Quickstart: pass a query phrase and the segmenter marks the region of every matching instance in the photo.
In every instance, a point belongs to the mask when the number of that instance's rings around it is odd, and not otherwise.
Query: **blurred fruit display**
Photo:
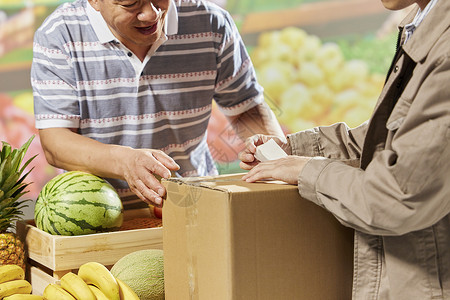
[[[395,29],[398,19],[393,20],[386,26],[388,14],[379,1],[365,0],[211,0],[231,13],[242,35],[254,64],[258,79],[265,89],[265,98],[274,111],[286,133],[293,132],[320,125],[326,125],[344,120],[350,127],[357,126],[369,118],[384,81],[384,75],[394,50],[395,38],[389,32]],[[32,58],[32,33],[59,4],[73,0],[0,0],[0,116],[0,136],[15,146],[24,142],[30,134],[35,133],[29,72]],[[208,141],[211,152],[221,173],[241,171],[237,166],[237,155],[244,145],[214,103],[208,130]],[[29,153],[39,153],[35,161],[35,168],[31,194],[35,195],[42,185],[59,172],[47,164],[37,137],[31,145]],[[375,34],[383,27],[388,28],[382,38]]]
[[[9,142],[13,148],[18,148],[28,140],[33,135],[38,135],[38,132],[34,125],[34,121],[32,95],[31,91],[17,93],[14,97],[8,94],[0,93],[0,139]],[[46,160],[38,136],[32,142],[25,156],[25,161],[37,154],[37,156],[29,166],[27,171],[34,167],[34,171],[29,174],[27,178],[32,184],[29,185],[29,193],[27,196],[31,199],[36,199],[43,185],[61,171],[48,165]]]
[[[405,15],[409,9],[396,13],[388,12],[380,2],[368,0],[284,0],[275,2],[263,0],[253,1],[248,0],[239,1],[227,0],[224,6],[232,13],[248,49],[257,74],[258,80],[265,90],[265,99],[274,111],[285,133],[288,133],[343,121],[353,128],[369,119],[385,81],[385,75],[395,49],[396,25]],[[233,162],[242,146],[224,117],[213,108],[208,136],[214,158],[218,162],[219,170],[238,171],[237,163]]]
[[[267,96],[274,101],[280,111],[279,120],[292,132],[298,131],[320,125],[327,125],[337,122],[344,121],[351,127],[358,126],[369,118],[384,82],[384,75],[370,72],[368,63],[361,59],[346,59],[339,45],[334,42],[322,42],[320,38],[314,35],[310,35],[300,28],[290,27],[281,30],[265,32],[260,35],[256,46],[250,54],[255,67],[259,81],[265,89]]]

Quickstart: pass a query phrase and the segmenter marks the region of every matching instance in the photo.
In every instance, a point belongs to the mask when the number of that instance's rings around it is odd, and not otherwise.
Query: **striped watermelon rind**
[[[70,171],[56,176],[52,179],[42,188],[35,205],[34,219],[37,227],[42,230],[54,235],[62,235],[71,236],[113,231],[119,230],[123,222],[123,207],[121,199],[114,188],[108,182],[101,178],[91,174],[79,171]]]

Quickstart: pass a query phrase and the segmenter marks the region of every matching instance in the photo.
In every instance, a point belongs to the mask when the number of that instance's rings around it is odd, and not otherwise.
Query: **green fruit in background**
[[[158,249],[147,249],[133,252],[121,258],[111,269],[111,273],[117,278],[121,280],[125,283],[138,295],[141,300],[161,300],[165,298],[164,287],[164,276],[163,255],[163,251]]]
[[[55,235],[80,235],[118,230],[122,224],[123,220],[123,206],[121,200],[116,191],[107,181],[94,175],[88,173],[77,171],[71,171],[57,176],[50,180],[42,189],[36,202],[34,216],[37,227],[42,230]]]

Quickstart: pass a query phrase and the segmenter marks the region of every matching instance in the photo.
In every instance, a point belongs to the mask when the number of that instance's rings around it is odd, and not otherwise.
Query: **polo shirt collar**
[[[102,16],[100,12],[96,11],[90,4],[89,1],[86,1],[86,12],[92,26],[92,27],[98,38],[100,43],[104,44],[113,41],[118,41],[109,28]],[[166,16],[166,21],[164,25],[165,26],[164,30],[167,35],[175,35],[178,31],[178,17],[175,0],[171,0]]]

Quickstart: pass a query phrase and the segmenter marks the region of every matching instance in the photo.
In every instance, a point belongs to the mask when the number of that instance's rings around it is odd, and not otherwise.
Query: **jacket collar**
[[[413,35],[403,47],[404,51],[416,62],[423,60],[427,55],[436,42],[443,33],[450,25],[450,18],[448,17],[450,13],[450,0],[439,0],[415,31]],[[406,24],[411,23],[418,10],[418,7],[412,10],[404,20],[399,24],[399,29],[402,30]]]

